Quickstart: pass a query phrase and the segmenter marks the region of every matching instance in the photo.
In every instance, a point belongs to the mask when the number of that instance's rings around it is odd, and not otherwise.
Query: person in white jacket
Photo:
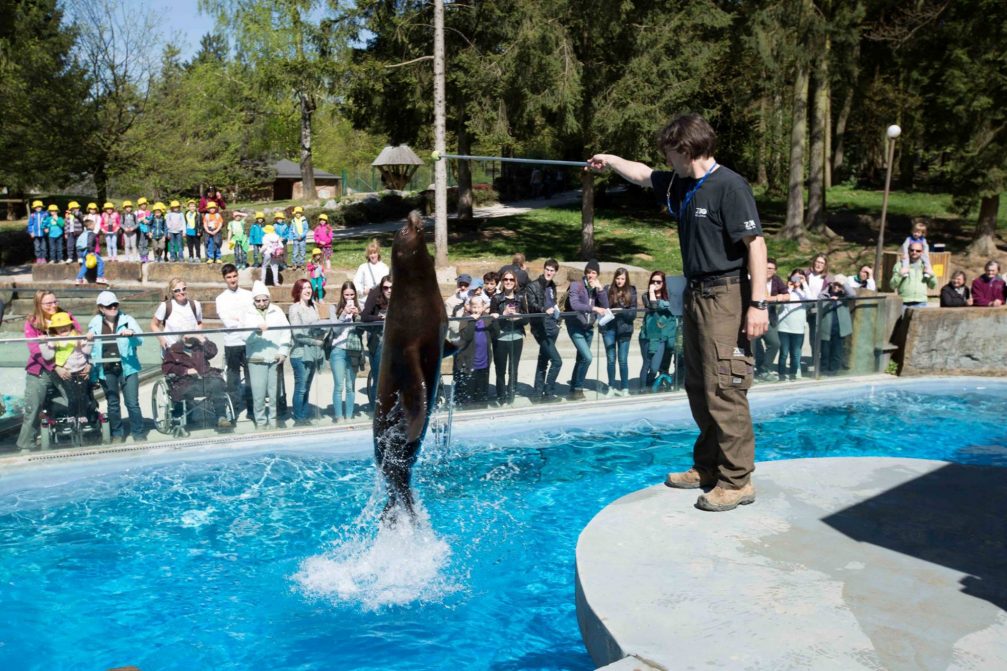
[[[267,273],[272,272],[272,283],[278,286],[280,282],[279,275],[279,267],[284,255],[285,246],[284,242],[276,231],[273,225],[268,225],[264,227],[264,233],[262,241],[262,246],[263,262],[261,274],[261,281],[267,282]]]
[[[389,268],[381,259],[380,245],[376,239],[372,239],[367,245],[365,253],[366,262],[358,266],[353,282],[358,291],[358,299],[362,305],[365,302],[370,290],[378,284],[383,277],[390,274]]]
[[[243,321],[243,327],[259,329],[249,333],[246,342],[246,356],[252,393],[254,418],[258,430],[277,426],[278,368],[285,360],[290,350],[291,334],[289,329],[270,330],[270,327],[290,326],[283,309],[271,304],[269,290],[261,280],[253,283],[253,307],[247,312]],[[267,413],[266,402],[267,393],[270,400],[270,406]]]

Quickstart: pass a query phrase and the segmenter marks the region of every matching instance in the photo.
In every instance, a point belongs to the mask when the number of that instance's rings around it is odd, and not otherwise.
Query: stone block
[[[1007,376],[1007,348],[1003,347],[1007,339],[1007,307],[987,308],[929,308],[908,310],[903,319],[904,340],[899,375],[978,375]]]
[[[41,283],[52,282],[70,282],[74,281],[79,271],[79,264],[48,263],[32,265],[32,281]],[[105,277],[111,282],[135,282],[141,280],[141,264],[136,262],[110,261],[105,259]]]

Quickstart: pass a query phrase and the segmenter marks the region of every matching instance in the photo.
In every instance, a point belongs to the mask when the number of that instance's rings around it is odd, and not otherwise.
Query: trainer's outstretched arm
[[[645,187],[652,187],[651,176],[653,170],[645,164],[627,160],[618,156],[609,154],[596,154],[587,161],[588,165],[587,169],[597,172],[614,171],[629,182]]]

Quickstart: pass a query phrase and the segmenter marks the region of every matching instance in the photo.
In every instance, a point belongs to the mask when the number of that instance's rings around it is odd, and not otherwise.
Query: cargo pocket
[[[751,388],[753,380],[754,364],[754,356],[746,355],[743,350],[734,345],[726,345],[722,343],[716,343],[718,357],[717,368],[718,386],[722,389],[732,389],[747,390]]]

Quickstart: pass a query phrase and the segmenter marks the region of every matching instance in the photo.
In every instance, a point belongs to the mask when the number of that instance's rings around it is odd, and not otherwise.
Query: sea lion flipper
[[[421,438],[427,422],[427,408],[428,402],[425,385],[414,384],[402,387],[399,392],[399,401],[402,408],[406,426],[406,443],[418,442]],[[417,360],[414,375],[416,380],[425,380],[422,371]]]
[[[444,340],[442,348],[442,353],[443,357],[454,356],[458,351],[458,346],[448,340]]]

